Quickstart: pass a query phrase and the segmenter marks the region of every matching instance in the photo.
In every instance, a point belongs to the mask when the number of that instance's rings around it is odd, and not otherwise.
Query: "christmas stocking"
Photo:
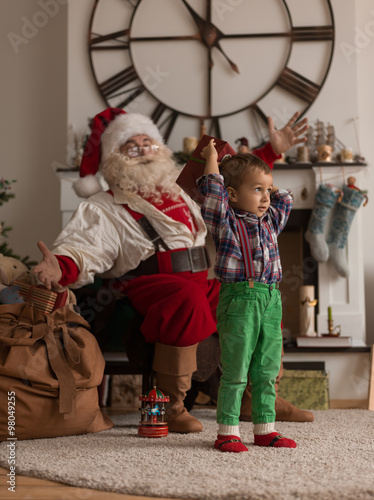
[[[336,207],[333,214],[332,223],[327,239],[327,242],[329,246],[330,258],[339,274],[343,277],[347,277],[349,275],[349,271],[344,250],[349,232],[355,213],[361,205],[366,196],[358,190],[351,188],[347,186],[343,186],[343,199]]]
[[[320,184],[315,197],[315,205],[305,233],[305,239],[309,244],[313,258],[318,262],[326,262],[329,257],[329,248],[324,237],[324,227],[329,214],[341,194],[341,191],[328,184]]]

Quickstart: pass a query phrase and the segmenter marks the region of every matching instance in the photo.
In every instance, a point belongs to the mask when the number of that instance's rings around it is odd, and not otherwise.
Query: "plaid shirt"
[[[219,282],[238,282],[247,280],[236,219],[236,217],[240,217],[244,220],[250,241],[255,274],[254,280],[263,283],[269,284],[282,281],[282,271],[277,241],[277,237],[285,226],[292,208],[292,197],[290,192],[283,190],[279,190],[271,194],[271,204],[267,212],[259,218],[254,214],[241,210],[231,208],[228,203],[228,193],[223,184],[223,176],[216,174],[211,174],[200,177],[197,182],[199,191],[205,198],[201,211],[207,227],[213,238],[216,248],[217,256],[214,270]]]

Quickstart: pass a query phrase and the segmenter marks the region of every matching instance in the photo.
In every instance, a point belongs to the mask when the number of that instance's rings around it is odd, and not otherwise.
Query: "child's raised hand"
[[[216,159],[218,158],[218,154],[216,149],[215,148],[216,143],[214,139],[211,139],[208,144],[202,150],[200,154],[206,160],[210,159],[211,158]]]

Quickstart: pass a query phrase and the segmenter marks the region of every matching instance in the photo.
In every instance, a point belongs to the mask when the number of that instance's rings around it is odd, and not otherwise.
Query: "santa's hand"
[[[43,258],[38,265],[33,268],[33,272],[37,274],[39,279],[48,289],[55,288],[59,289],[63,287],[58,283],[62,276],[62,272],[57,258],[47,247],[42,241],[38,241],[37,245],[43,256]]]
[[[274,123],[272,118],[268,116],[268,124],[269,140],[274,152],[278,155],[282,154],[293,146],[297,144],[305,142],[308,139],[305,137],[301,137],[307,130],[309,127],[307,123],[309,119],[305,118],[295,125],[295,123],[301,113],[296,112],[282,129],[278,130],[275,129]]]

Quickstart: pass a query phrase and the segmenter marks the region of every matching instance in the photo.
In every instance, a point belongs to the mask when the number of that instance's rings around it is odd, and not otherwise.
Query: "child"
[[[217,254],[215,268],[216,277],[221,281],[220,297],[217,312],[217,327],[220,337],[222,373],[218,395],[217,408],[218,436],[214,446],[224,452],[240,452],[249,450],[241,441],[239,431],[239,418],[242,395],[247,384],[248,372],[252,385],[252,418],[254,425],[254,445],[295,448],[296,444],[293,440],[285,438],[275,431],[275,402],[276,396],[274,385],[280,366],[282,340],[281,325],[282,311],[281,296],[278,288],[282,275],[277,240],[277,236],[284,228],[292,207],[291,193],[273,186],[272,172],[266,162],[251,154],[240,154],[224,159],[218,167],[215,143],[213,138],[200,154],[206,159],[204,174],[197,182],[200,193],[205,197],[202,207],[202,215],[215,243]],[[250,253],[253,258],[252,276],[244,261],[252,258],[244,251],[239,231],[241,222],[245,222],[242,234],[247,234],[249,238]]]

